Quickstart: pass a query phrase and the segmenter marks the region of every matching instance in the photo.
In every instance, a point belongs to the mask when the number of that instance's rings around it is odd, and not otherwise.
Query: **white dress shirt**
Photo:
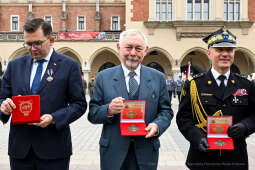
[[[219,86],[220,86],[221,80],[220,80],[217,78],[221,75],[223,75],[218,72],[212,67],[211,70],[212,74],[218,85]],[[224,74],[226,77],[226,79],[224,81],[224,85],[227,86],[227,84],[230,74],[230,70]]]
[[[37,68],[39,64],[34,58],[33,61],[31,70],[30,81],[30,88],[32,87],[32,83],[36,73]],[[47,56],[44,58],[45,62],[43,62],[43,66],[41,78],[41,80],[45,72],[48,65],[50,59],[53,52],[53,48],[51,48]]]
[[[130,73],[128,72],[132,72],[126,68],[122,63],[121,65],[123,70],[126,83],[127,90],[129,93],[129,80],[130,78],[128,74]],[[139,66],[134,71],[136,74],[134,77],[138,84],[139,86],[140,82],[140,74],[141,66],[139,63]]]

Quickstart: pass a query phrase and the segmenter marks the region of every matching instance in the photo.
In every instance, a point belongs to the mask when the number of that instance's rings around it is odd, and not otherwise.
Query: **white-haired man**
[[[89,121],[95,124],[103,124],[103,128],[100,142],[100,152],[101,170],[156,170],[157,168],[159,149],[160,145],[158,137],[169,127],[173,114],[173,112],[170,105],[168,93],[167,92],[165,76],[157,70],[141,65],[141,63],[148,50],[147,40],[143,33],[137,30],[128,30],[121,33],[119,42],[116,45],[122,61],[121,65],[104,70],[98,74],[94,88],[94,93],[90,105],[90,110],[88,116]],[[129,137],[125,136],[121,136],[120,121],[120,114],[124,107],[124,100],[146,100],[146,114],[145,119],[147,135],[141,137],[133,136]],[[134,83],[136,88],[130,85],[130,82]]]

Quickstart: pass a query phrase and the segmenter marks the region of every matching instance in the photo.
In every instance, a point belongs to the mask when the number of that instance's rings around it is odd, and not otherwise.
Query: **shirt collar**
[[[213,76],[216,81],[221,74],[218,72],[212,67],[211,70]],[[230,75],[230,70],[224,74],[226,76],[226,80],[228,80]]]
[[[48,54],[44,59],[46,62],[50,62],[49,61],[53,52],[53,48],[51,48]],[[36,61],[36,59],[33,59],[34,64]]]
[[[125,77],[127,77],[129,73],[130,72],[132,71],[128,70],[124,64],[121,64],[124,74]],[[141,65],[140,63],[139,66],[133,71],[137,74],[135,75],[140,75]]]

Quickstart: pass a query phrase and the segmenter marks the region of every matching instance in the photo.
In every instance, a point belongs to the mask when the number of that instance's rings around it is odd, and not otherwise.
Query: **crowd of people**
[[[248,157],[246,145],[246,138],[253,134],[255,130],[255,113],[253,107],[255,103],[255,84],[239,74],[232,72],[230,68],[233,63],[237,41],[235,35],[223,27],[202,39],[209,46],[206,53],[211,62],[211,67],[208,72],[195,75],[190,79],[184,81],[180,73],[179,80],[173,81],[173,75],[169,74],[167,80],[164,74],[154,69],[141,64],[149,49],[149,44],[145,35],[139,30],[127,30],[122,32],[116,45],[121,61],[120,65],[100,71],[96,77],[91,76],[89,83],[84,80],[84,76],[81,72],[78,62],[71,58],[56,52],[53,47],[54,41],[51,25],[42,19],[36,18],[26,22],[24,26],[24,47],[28,50],[29,54],[10,61],[3,76],[0,97],[0,119],[5,125],[11,118],[14,110],[21,109],[11,98],[15,96],[40,96],[40,121],[20,124],[10,123],[8,152],[11,170],[44,170],[55,169],[68,170],[72,153],[72,139],[69,125],[81,117],[87,111],[87,104],[85,96],[87,88],[90,96],[89,108],[87,118],[92,124],[103,124],[101,136],[99,141],[100,161],[101,170],[156,170],[158,166],[160,142],[159,138],[170,125],[174,115],[171,106],[171,98],[178,96],[179,104],[179,109],[176,117],[177,125],[180,131],[190,144],[186,162],[186,166],[191,170],[248,170]],[[207,136],[210,131],[223,135],[227,138],[221,138],[212,143]],[[207,129],[209,116],[217,118],[223,125],[215,123],[212,129]],[[34,103],[30,103],[31,105],[24,107],[27,115]],[[226,117],[231,117],[230,122],[224,122]],[[216,149],[210,149],[215,145]]]

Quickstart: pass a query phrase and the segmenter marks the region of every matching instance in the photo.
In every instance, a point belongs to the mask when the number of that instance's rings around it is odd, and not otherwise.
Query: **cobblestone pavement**
[[[73,154],[71,158],[70,170],[100,170],[99,159],[99,146],[98,142],[100,137],[101,131],[101,125],[94,125],[90,124],[87,120],[87,112],[84,116],[72,124],[71,125],[72,138],[73,146]],[[177,128],[174,118],[170,127],[160,138],[161,143],[158,170],[188,170],[185,166],[185,161],[189,145],[189,144],[180,133]],[[0,125],[0,170],[10,170],[9,165],[7,152],[8,142],[9,124],[4,125]],[[255,170],[255,134],[247,139],[249,155],[250,170]],[[175,116],[178,108],[178,103],[177,99],[173,99],[172,104]]]

